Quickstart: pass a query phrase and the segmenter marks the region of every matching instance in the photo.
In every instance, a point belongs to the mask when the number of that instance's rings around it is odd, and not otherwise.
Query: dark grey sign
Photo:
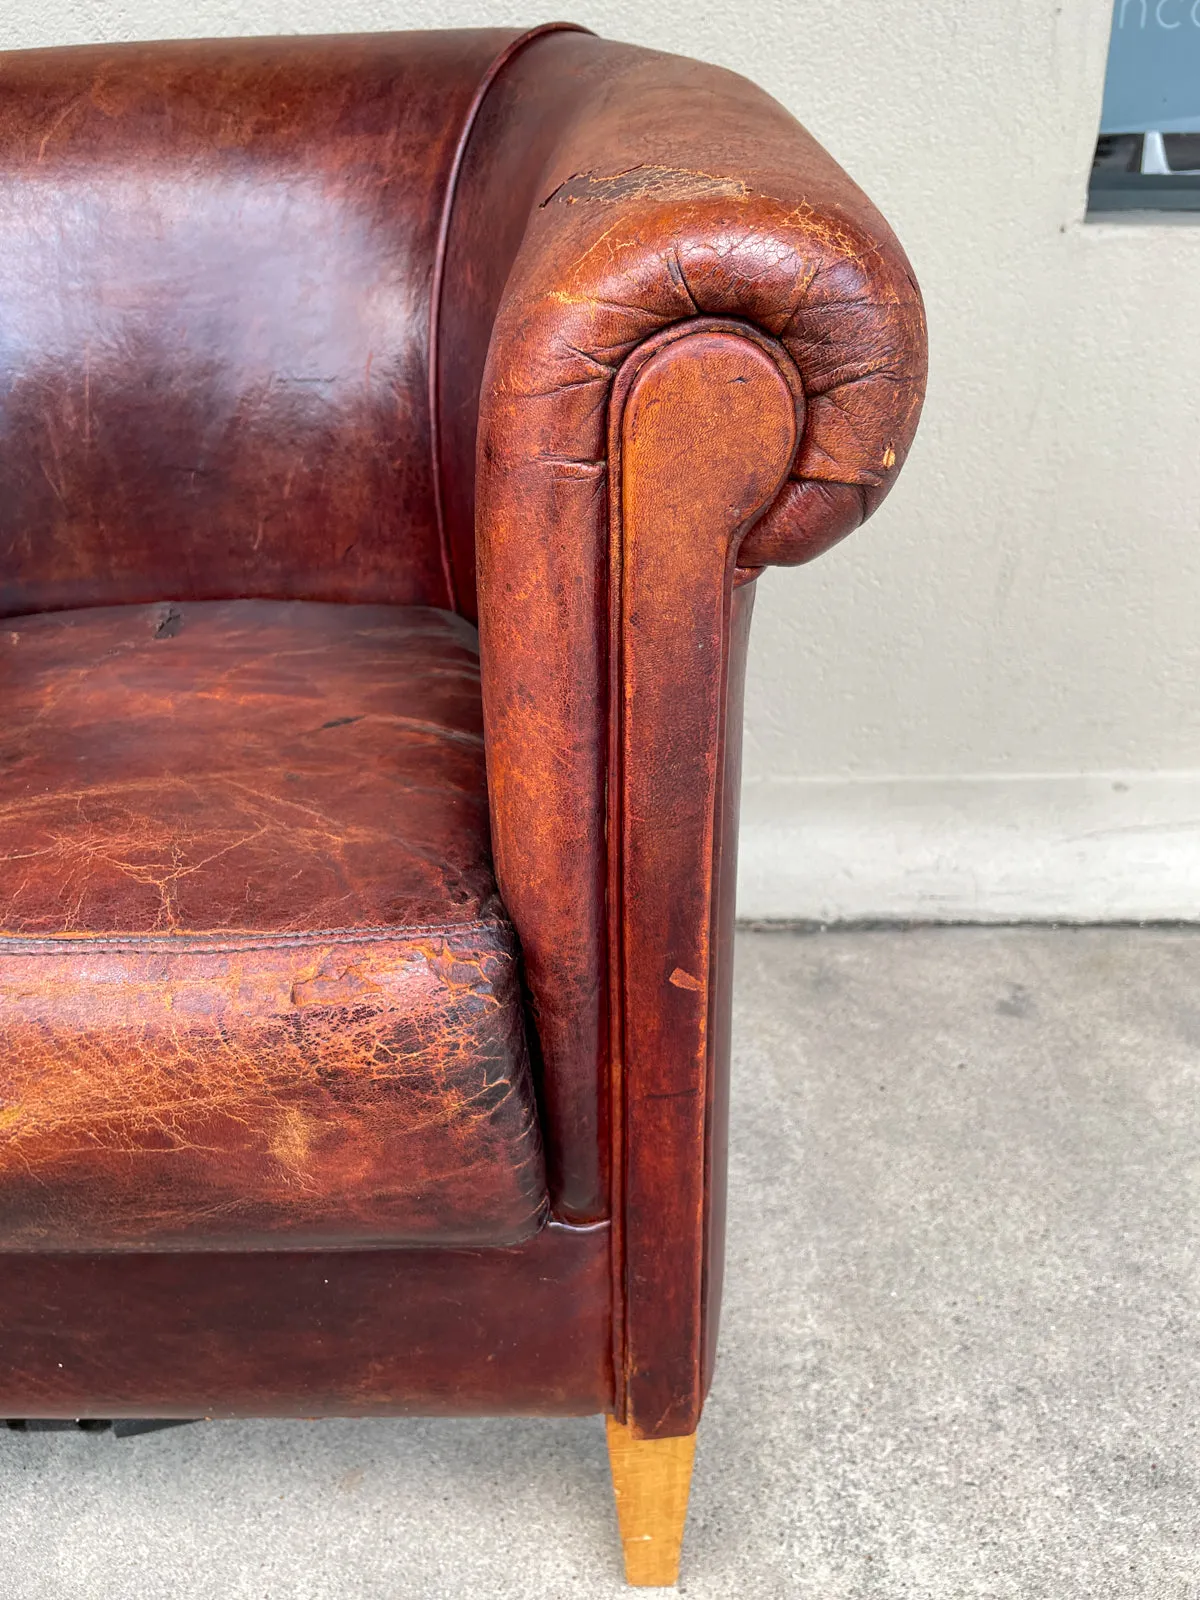
[[[1200,132],[1200,0],[1115,0],[1100,132]]]

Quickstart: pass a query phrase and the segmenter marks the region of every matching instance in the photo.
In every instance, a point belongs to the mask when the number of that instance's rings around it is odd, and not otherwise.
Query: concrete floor
[[[1200,931],[927,930],[811,935],[748,932],[740,939],[728,1286],[719,1375],[701,1433],[682,1589],[689,1596],[1031,1600],[1200,1600]],[[614,1596],[622,1592],[600,1422],[213,1423],[120,1442],[107,1435],[0,1435],[0,1595],[5,1600],[292,1600]]]

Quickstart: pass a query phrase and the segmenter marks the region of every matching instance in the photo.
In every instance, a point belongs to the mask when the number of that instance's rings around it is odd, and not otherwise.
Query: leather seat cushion
[[[538,1227],[547,1201],[519,987],[515,937],[496,895],[490,856],[476,633],[457,616],[425,608],[237,601],[126,606],[7,619],[0,632],[0,1249],[266,1248],[515,1242]]]

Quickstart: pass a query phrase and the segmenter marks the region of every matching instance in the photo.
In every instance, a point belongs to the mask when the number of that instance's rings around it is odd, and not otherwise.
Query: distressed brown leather
[[[0,1417],[182,1417],[508,1414],[585,1415],[612,1409],[610,1229],[606,1223],[585,1229],[552,1222],[518,1246],[479,1250],[380,1250],[312,1252],[6,1255],[0,1305]]]
[[[112,45],[0,53],[0,612],[125,602],[250,596],[447,605],[448,579],[431,450],[430,363],[440,238],[458,141],[490,63],[519,37],[508,30]]]
[[[924,314],[903,250],[861,192],[779,105],[733,74],[555,25],[544,30],[123,46],[0,55],[0,613],[63,653],[39,690],[30,650],[0,650],[6,713],[0,764],[0,1070],[17,1091],[0,1110],[0,1248],[10,1251],[0,1330],[5,1409],[47,1415],[609,1408],[649,1437],[693,1428],[712,1372],[720,1285],[740,696],[753,578],[766,564],[808,561],[873,511],[899,472],[917,424],[925,373]],[[469,621],[481,623],[483,723]]]
[[[476,445],[481,385],[497,309],[531,213],[540,197],[542,170],[561,139],[563,128],[578,107],[581,84],[580,71],[604,44],[582,30],[559,24],[535,31],[512,51],[481,99],[458,169],[449,216],[439,314],[441,333],[436,379],[440,500],[451,563],[456,609],[477,621],[476,562]]]
[[[798,372],[807,404],[804,430],[785,481],[738,556],[745,565],[808,560],[853,528],[882,500],[904,461],[918,418],[926,370],[921,300],[901,246],[864,195],[784,109],[748,82],[714,67],[573,34],[540,40],[515,66],[555,76],[561,133],[537,175],[523,236],[496,313],[482,389],[477,476],[479,599],[494,836],[500,888],[520,934],[546,1068],[548,1137],[564,1215],[592,1217],[606,1206],[606,1054],[605,799],[609,783],[609,408],[617,372],[645,340],[706,315],[735,319],[775,340]],[[678,425],[720,430],[720,409]]]
[[[490,869],[475,630],[450,614],[423,609],[244,601],[107,608],[10,619],[0,634],[5,714],[0,737],[0,1249],[510,1242],[539,1225],[545,1190],[511,927],[497,902]]]

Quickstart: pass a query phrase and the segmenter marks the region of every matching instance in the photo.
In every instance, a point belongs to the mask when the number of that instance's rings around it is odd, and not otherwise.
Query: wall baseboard
[[[825,922],[876,920],[971,921],[1200,921],[1200,771],[1094,774],[747,781],[743,790],[738,913],[744,919],[780,919]]]

